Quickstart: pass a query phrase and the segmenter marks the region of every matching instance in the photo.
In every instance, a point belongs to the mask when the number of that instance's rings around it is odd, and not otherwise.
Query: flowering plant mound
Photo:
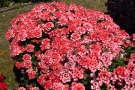
[[[7,85],[4,81],[5,77],[1,74],[0,75],[0,90],[6,90],[7,89]]]
[[[114,23],[110,16],[104,14],[104,13],[97,11],[83,8],[83,7],[72,4],[70,5],[66,5],[62,2],[59,3],[55,2],[36,5],[30,12],[22,14],[15,18],[11,22],[12,26],[11,26],[6,34],[6,38],[9,40],[10,44],[11,57],[15,60],[15,66],[21,71],[20,80],[21,81],[19,90],[36,90],[40,89],[49,90],[95,90],[108,89],[113,90],[120,89],[127,90],[135,88],[135,71],[134,67],[135,57],[135,34],[131,37],[124,30],[120,30],[119,26]]]

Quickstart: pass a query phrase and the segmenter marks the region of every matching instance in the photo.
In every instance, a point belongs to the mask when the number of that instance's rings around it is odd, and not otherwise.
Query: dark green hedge
[[[9,6],[12,1],[13,0],[0,0],[0,7],[5,6]]]
[[[108,0],[107,6],[108,8],[109,13],[114,20],[121,28],[126,30],[130,35],[134,33],[135,33],[135,0]]]

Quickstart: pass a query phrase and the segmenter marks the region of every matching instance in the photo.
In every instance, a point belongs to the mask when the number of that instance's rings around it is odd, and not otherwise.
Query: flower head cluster
[[[110,16],[98,11],[82,8],[84,7],[73,5],[75,4],[67,5],[62,2],[58,3],[53,1],[52,3],[48,3],[42,4],[35,6],[29,13],[22,14],[15,18],[11,22],[12,26],[11,26],[6,34],[6,38],[10,41],[10,46],[11,56],[15,61],[15,66],[20,70],[22,75],[21,80],[23,84],[18,90],[24,90],[29,88],[31,90],[37,90],[41,88],[45,90],[99,90],[102,88],[110,89],[113,90],[118,89],[135,88],[134,85],[135,73],[134,66],[135,54],[133,51],[134,47],[133,43],[135,39],[131,40],[129,35],[123,30],[120,30],[119,26],[114,23]]]
[[[1,73],[0,75],[0,90],[6,90],[7,88],[7,84],[4,82],[5,78]]]

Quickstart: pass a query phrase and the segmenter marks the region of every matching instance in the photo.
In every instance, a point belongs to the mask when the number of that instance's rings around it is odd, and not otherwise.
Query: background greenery
[[[35,2],[41,2],[54,1],[52,0],[0,0],[0,7],[6,7],[12,5],[14,3],[22,3]]]
[[[135,0],[108,0],[107,4],[108,14],[111,15],[111,16],[114,20],[121,28],[125,30],[131,35],[131,34],[135,33]]]

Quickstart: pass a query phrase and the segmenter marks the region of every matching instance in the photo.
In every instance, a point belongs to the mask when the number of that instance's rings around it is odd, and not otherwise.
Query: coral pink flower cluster
[[[110,16],[98,11],[82,8],[84,7],[73,5],[75,4],[67,5],[63,2],[57,3],[59,2],[54,2],[48,3],[38,5],[33,8],[30,12],[22,14],[15,18],[11,22],[12,26],[11,26],[6,34],[6,38],[10,41],[10,53],[11,57],[15,60],[15,65],[21,72],[22,76],[26,76],[22,79],[24,80],[23,85],[18,90],[36,90],[40,89],[49,90],[97,90],[106,89],[115,90],[119,89],[126,90],[130,90],[135,88],[135,68],[134,70],[135,64],[135,52],[131,52],[134,47],[135,35],[133,35],[133,39],[131,41],[131,37],[124,30],[120,30],[120,27],[114,23]]]

